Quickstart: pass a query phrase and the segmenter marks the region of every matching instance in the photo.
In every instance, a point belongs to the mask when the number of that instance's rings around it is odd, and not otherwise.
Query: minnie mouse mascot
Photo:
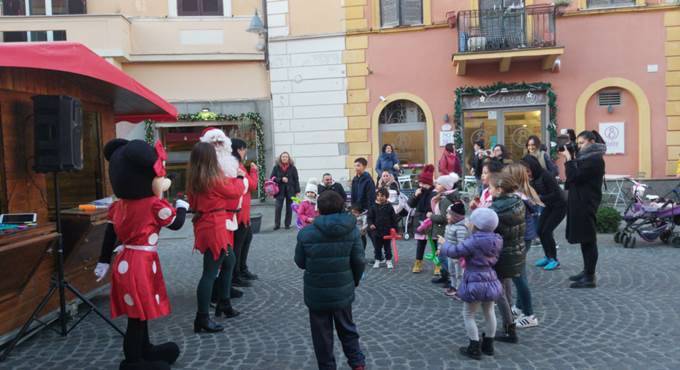
[[[98,280],[103,279],[109,269],[115,245],[119,245],[113,266],[110,301],[112,319],[125,314],[129,318],[123,344],[125,358],[120,365],[119,370],[168,370],[179,355],[179,347],[171,341],[157,346],[150,343],[147,322],[151,320],[168,315],[170,307],[157,250],[159,235],[162,226],[176,231],[182,227],[189,204],[182,200],[177,200],[174,208],[162,198],[163,192],[169,189],[171,181],[165,177],[165,160],[167,156],[159,141],[154,148],[142,140],[114,139],[106,144],[104,151],[105,157],[109,162],[109,175],[114,194],[119,199],[110,206],[108,215],[109,223],[106,231],[99,262],[95,270]]]

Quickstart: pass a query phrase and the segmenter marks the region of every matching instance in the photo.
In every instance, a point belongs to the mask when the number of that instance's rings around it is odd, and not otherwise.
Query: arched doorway
[[[427,153],[427,137],[426,132],[427,120],[423,111],[417,104],[409,100],[401,99],[390,103],[381,111],[378,119],[379,131],[379,146],[381,149],[384,144],[391,144],[397,153],[401,162],[411,164],[419,164],[426,163]]]

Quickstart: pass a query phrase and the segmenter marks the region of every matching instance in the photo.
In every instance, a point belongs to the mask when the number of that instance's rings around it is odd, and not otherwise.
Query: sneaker
[[[452,287],[450,287],[445,289],[444,294],[448,297],[456,299],[460,299],[457,294],[457,289]]]
[[[543,257],[535,262],[535,266],[538,267],[545,267],[550,261],[550,259],[546,257]]]
[[[386,263],[387,270],[388,269],[393,269],[393,267],[394,267],[392,262],[391,260],[387,260]]]
[[[379,260],[375,260],[374,265],[373,263],[373,268],[376,269],[380,267],[380,263],[381,263]]]
[[[556,269],[559,268],[560,264],[560,262],[554,259],[550,259],[550,262],[544,266],[544,270],[547,271],[551,271]]]
[[[538,319],[534,315],[526,316],[522,315],[522,316],[517,318],[515,322],[517,328],[526,328],[535,327],[539,325],[538,323]]]
[[[515,317],[519,317],[523,316],[523,312],[516,306],[513,305],[511,308],[512,315]]]

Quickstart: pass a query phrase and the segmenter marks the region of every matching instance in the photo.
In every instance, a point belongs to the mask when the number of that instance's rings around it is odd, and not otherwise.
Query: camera
[[[556,137],[557,150],[560,152],[567,151],[573,156],[577,152],[575,131],[572,129],[565,129],[567,130],[562,130],[561,134]]]

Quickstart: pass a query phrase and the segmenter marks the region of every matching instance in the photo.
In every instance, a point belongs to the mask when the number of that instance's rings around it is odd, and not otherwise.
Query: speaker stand
[[[38,327],[49,327],[48,324],[40,320],[38,316],[42,310],[48,303],[55,292],[59,295],[59,331],[54,330],[64,338],[86,317],[93,312],[103,319],[106,323],[120,334],[124,336],[124,332],[120,329],[107,317],[87,298],[66,280],[64,274],[64,256],[60,209],[60,194],[58,182],[58,171],[53,171],[53,177],[55,196],[56,226],[58,235],[56,247],[57,247],[56,270],[52,277],[49,290],[20,330],[12,340],[0,357],[0,361],[4,361],[13,350],[21,339],[25,337],[31,325],[35,322],[39,323]],[[65,295],[66,290],[68,290],[84,303],[88,306],[88,311],[84,314],[69,328],[67,326],[66,302]]]

